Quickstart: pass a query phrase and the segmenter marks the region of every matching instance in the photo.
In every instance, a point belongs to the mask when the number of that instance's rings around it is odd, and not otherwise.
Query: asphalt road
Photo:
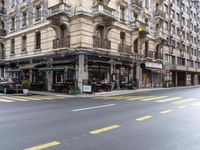
[[[0,146],[0,150],[39,150],[43,149],[54,150],[200,150],[200,88],[194,88],[192,89],[158,91],[112,97],[80,98],[53,99],[37,100],[33,97],[26,101],[18,101],[19,98],[8,96],[12,102],[1,101],[5,96],[0,96]]]

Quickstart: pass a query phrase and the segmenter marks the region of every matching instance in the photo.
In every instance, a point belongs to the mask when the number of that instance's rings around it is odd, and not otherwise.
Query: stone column
[[[51,71],[52,72],[48,72],[46,73],[47,83],[48,81],[47,86],[47,90],[50,91],[52,90],[53,78],[53,72]]]
[[[85,63],[85,57],[88,57],[83,54],[80,54],[79,56],[78,63],[79,61],[78,66],[78,87],[80,88],[81,92],[83,91],[82,86],[83,88],[83,80],[88,80],[88,65],[86,61]]]

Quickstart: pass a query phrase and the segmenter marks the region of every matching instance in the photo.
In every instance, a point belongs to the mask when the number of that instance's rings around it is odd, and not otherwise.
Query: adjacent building
[[[29,80],[31,83],[31,88],[36,90],[61,91],[65,91],[77,86],[83,91],[83,85],[91,85],[93,90],[97,92],[118,89],[131,89],[133,84],[139,88],[146,87],[182,86],[200,83],[199,75],[200,71],[199,52],[199,5],[198,1],[176,0],[11,0],[5,1],[1,0],[0,5],[0,38],[1,76],[11,76]]]

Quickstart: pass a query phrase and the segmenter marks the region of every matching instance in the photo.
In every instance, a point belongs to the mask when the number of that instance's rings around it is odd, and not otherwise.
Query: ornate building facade
[[[2,7],[5,12],[0,17],[4,22],[2,26],[2,43],[1,48],[2,60],[1,64],[2,76],[11,76],[29,79],[32,85],[32,89],[54,91],[63,91],[63,83],[69,84],[68,89],[76,82],[82,91],[84,85],[95,85],[95,91],[100,91],[118,89],[131,89],[133,84],[138,87],[156,87],[198,84],[200,71],[198,42],[199,44],[199,21],[198,2],[192,2],[183,0],[99,0],[11,0],[2,2]]]

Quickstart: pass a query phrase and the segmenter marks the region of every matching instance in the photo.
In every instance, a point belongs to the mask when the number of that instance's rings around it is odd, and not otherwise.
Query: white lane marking
[[[104,105],[91,107],[83,108],[71,110],[74,112],[82,111],[87,110],[89,110],[101,108],[110,107],[115,105],[117,104],[107,104],[109,105]]]
[[[28,101],[28,100],[16,98],[14,95],[14,97],[8,96],[2,96],[1,98],[8,100],[21,101]]]

